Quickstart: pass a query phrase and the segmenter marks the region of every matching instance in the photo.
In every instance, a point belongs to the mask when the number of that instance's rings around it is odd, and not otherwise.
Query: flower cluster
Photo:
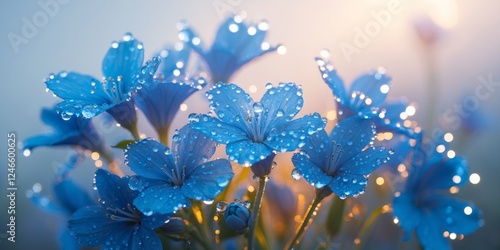
[[[50,200],[34,188],[28,195],[34,203],[47,210],[60,212],[68,222],[63,224],[63,247],[70,248],[101,246],[105,249],[169,249],[174,248],[215,249],[219,246],[244,249],[296,249],[307,244],[335,244],[331,242],[315,242],[306,240],[324,231],[333,239],[338,235],[345,209],[369,188],[370,175],[375,172],[390,173],[395,183],[403,183],[402,188],[395,185],[379,191],[386,197],[395,197],[392,205],[382,204],[380,211],[391,212],[408,239],[415,230],[421,244],[425,249],[446,249],[450,246],[446,236],[452,234],[465,235],[473,232],[482,224],[481,213],[472,203],[459,201],[443,193],[451,188],[463,185],[468,177],[467,164],[461,156],[437,154],[435,148],[424,146],[426,138],[417,124],[406,119],[414,114],[414,108],[405,101],[386,102],[392,81],[383,68],[360,76],[347,88],[330,62],[323,58],[315,58],[321,74],[310,82],[323,81],[331,88],[336,105],[337,123],[331,131],[326,131],[327,120],[319,113],[299,115],[304,105],[302,85],[291,82],[264,85],[265,92],[261,99],[255,99],[240,86],[230,82],[232,76],[251,61],[278,49],[264,41],[269,25],[264,21],[248,26],[239,15],[222,22],[210,50],[204,49],[202,40],[187,23],[180,26],[178,43],[162,50],[144,64],[144,45],[128,32],[120,42],[113,42],[102,63],[103,79],[99,80],[84,74],[63,71],[49,76],[45,82],[47,89],[62,100],[53,109],[42,109],[42,121],[55,129],[53,133],[34,136],[25,140],[23,146],[26,151],[39,146],[72,146],[77,152],[67,164],[57,169],[54,188],[57,200]],[[94,160],[102,156],[109,165],[108,170],[96,169],[94,183],[99,199],[93,198],[72,181],[71,172],[86,156],[91,155]],[[92,126],[92,119],[104,112],[109,113],[116,122],[131,133],[132,138],[120,142],[112,149],[106,144],[104,136]],[[188,115],[186,124],[179,128],[171,128],[180,106],[196,92],[205,91],[208,113]],[[206,67],[206,79],[190,71],[192,50],[198,54]],[[148,137],[140,133],[136,106],[158,134]],[[280,169],[290,168],[291,176],[282,176],[273,169],[292,151],[291,162],[283,164]],[[303,202],[311,190],[316,195],[302,216]],[[353,244],[359,244],[371,223],[367,220]],[[313,188],[301,190],[300,199],[292,185],[300,186],[306,182]],[[113,158],[120,148],[125,158],[123,164]],[[314,216],[322,216],[324,223],[312,223]],[[306,236],[305,231],[311,227],[319,228]],[[320,210],[322,204],[332,204],[330,209]],[[124,176],[122,168],[126,168],[131,175]],[[340,242],[348,249],[352,242]],[[376,136],[391,134],[380,140]]]

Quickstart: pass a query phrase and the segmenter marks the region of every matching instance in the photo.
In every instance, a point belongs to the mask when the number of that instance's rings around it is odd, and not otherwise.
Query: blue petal
[[[127,164],[136,174],[142,177],[159,180],[170,180],[169,176],[171,169],[174,169],[176,165],[171,152],[169,148],[166,147],[161,143],[151,139],[144,139],[131,145],[129,145],[125,153]]]
[[[304,146],[306,141],[308,137],[319,131],[324,130],[325,122],[318,113],[314,113],[292,121],[285,124],[280,127],[271,129],[264,143],[273,149],[281,152],[292,151],[300,147]]]
[[[195,168],[188,176],[181,188],[184,195],[192,199],[199,200],[206,200],[210,201],[215,199],[215,198],[228,184],[233,176],[231,165],[227,159],[219,159],[213,161],[207,162]]]
[[[162,243],[155,231],[151,229],[141,226],[140,226],[133,232],[130,234],[131,239],[129,244],[124,246],[127,248],[135,250],[149,249],[156,250],[162,250],[163,248]]]
[[[196,168],[201,164],[205,163],[212,157],[215,152],[216,148],[216,143],[201,133],[193,129],[188,125],[183,126],[174,136],[172,148],[173,154],[177,160],[177,165],[185,167],[185,175],[188,176],[190,175],[192,171],[196,171]]]
[[[208,115],[199,115],[191,114],[189,118],[190,122],[190,126],[194,129],[202,133],[206,136],[210,138],[219,143],[228,144],[232,142],[243,140],[248,140],[248,136],[246,131],[244,131],[239,127],[234,126],[230,123],[226,123],[219,120]]]
[[[322,77],[324,81],[329,87],[332,91],[334,96],[337,103],[345,106],[349,104],[349,98],[347,95],[344,82],[340,77],[337,72],[330,63],[320,58],[316,58]]]
[[[174,49],[170,47],[163,50],[157,55],[162,59],[162,63],[160,66],[160,73],[166,78],[175,76],[174,71],[178,70],[178,75],[184,75],[185,73],[191,50],[190,47],[181,43],[176,45]]]
[[[371,73],[362,75],[353,81],[350,90],[351,93],[358,92],[365,94],[367,98],[371,98],[371,103],[369,104],[365,102],[366,106],[364,107],[379,107],[383,103],[387,96],[388,91],[391,84],[391,78],[382,71],[378,71]]]
[[[380,147],[370,147],[365,150],[354,156],[339,167],[337,171],[338,174],[346,173],[351,174],[362,176],[371,174],[375,170],[390,159],[390,155],[389,151],[384,148]]]
[[[421,244],[425,249],[436,250],[447,250],[447,249],[451,250],[451,245],[448,239],[443,236],[444,231],[435,221],[440,219],[436,217],[432,214],[426,214],[421,222],[417,228],[416,232]]]
[[[185,207],[190,205],[188,197],[184,196],[183,192],[178,186],[174,186],[170,184],[166,183],[162,185],[151,186],[142,191],[134,200],[133,204],[142,212],[146,215],[153,214],[153,213],[168,214],[174,213],[176,211],[180,208]]]
[[[395,197],[392,205],[394,214],[398,219],[401,226],[405,233],[405,241],[409,240],[411,236],[413,231],[421,222],[424,218],[421,210],[417,208],[413,196],[405,193],[401,193],[400,195]]]
[[[481,213],[479,209],[471,203],[467,202],[463,202],[443,195],[436,195],[431,198],[432,199],[427,201],[427,209],[433,213],[438,220],[433,222],[439,224],[443,229],[451,233],[462,234],[469,234],[477,230],[483,224]]]
[[[28,192],[27,196],[34,205],[43,210],[49,212],[61,215],[67,215],[71,213],[71,212],[66,209],[67,208],[61,206],[55,202],[45,195],[40,193],[41,192]]]
[[[127,223],[117,223],[106,216],[107,210],[100,206],[93,206],[89,207],[85,207],[78,210],[73,214],[68,222],[68,228],[75,236],[78,242],[82,245],[93,247],[103,244],[116,230],[120,230]]]
[[[55,75],[51,74],[45,81],[47,88],[54,92],[55,95],[65,100],[75,100],[85,102],[91,104],[102,104],[110,102],[110,97],[106,94],[100,81],[90,76],[74,72],[68,72],[63,71]]]
[[[150,123],[158,131],[168,129],[179,109],[179,107],[190,95],[199,90],[199,85],[190,83],[176,82],[164,82],[154,81],[153,83],[145,85],[142,89],[138,91],[135,97],[135,103],[139,109],[141,109]]]
[[[239,128],[245,130],[246,127],[248,132],[249,130],[247,123],[248,116],[251,115],[252,108],[251,103],[253,103],[252,99],[245,91],[235,84],[225,84],[218,82],[211,90],[206,93],[209,100],[209,106],[221,120]]]
[[[267,31],[267,23],[263,22],[260,22],[261,25],[247,27],[244,22],[236,20],[236,17],[229,17],[219,28],[214,42],[211,49],[211,52],[220,51],[217,53],[223,53],[225,52],[235,57],[237,65],[242,65],[259,56],[275,50],[277,46],[274,46],[267,50],[262,50],[261,45],[265,38]],[[255,34],[250,35],[249,28],[255,29]],[[237,27],[237,31],[231,30],[231,26]],[[266,26],[266,28],[259,28],[263,26]]]
[[[67,228],[67,227],[66,223],[63,223],[63,228],[59,230],[59,236],[58,238],[60,243],[61,249],[68,250],[80,250],[80,247],[76,239]]]
[[[206,53],[203,48],[204,48],[204,45],[198,34],[187,24],[183,23],[184,27],[179,31],[178,35],[179,39],[188,45],[197,53],[204,58],[206,54]]]
[[[144,58],[144,51],[142,42],[135,39],[130,33],[126,33],[123,37],[123,40],[119,42],[113,42],[110,48],[103,59],[102,66],[103,75],[107,78],[113,78],[122,77],[125,82],[129,82],[133,80],[133,78],[142,65]]]
[[[341,165],[354,156],[361,152],[362,149],[372,142],[375,136],[375,128],[370,120],[364,119],[357,117],[351,117],[346,119],[339,122],[332,131],[330,135],[330,139],[334,141],[334,143],[339,144],[343,151],[340,159],[338,163]]]
[[[292,161],[295,167],[298,172],[305,180],[318,189],[328,184],[332,181],[332,177],[326,174],[323,170],[323,165],[316,165],[314,161],[315,161],[314,157],[307,155],[307,153],[303,151],[293,154]]]
[[[448,189],[453,186],[461,186],[467,183],[468,178],[467,163],[462,157],[456,157],[452,159],[444,159],[434,163],[428,167],[423,175],[419,181],[419,191],[417,192],[425,193],[426,190],[434,191],[435,190],[443,190]]]
[[[125,101],[124,101],[108,109],[107,108],[107,112],[115,119],[115,121],[123,127],[129,129],[133,128],[137,123],[137,118],[136,109],[134,103],[134,98],[129,99],[131,100]]]
[[[198,53],[202,56],[210,68],[212,79],[216,82],[220,81],[227,82],[230,78],[241,66],[258,57],[265,54],[276,50],[277,46],[270,47],[267,49],[262,49],[261,44],[266,34],[267,24],[263,22],[256,27],[249,28],[242,22],[236,19],[240,17],[229,17],[219,28],[215,40],[209,51],[204,51],[201,41],[194,31],[186,26],[179,34],[180,39],[189,44]]]
[[[333,181],[328,184],[328,187],[336,194],[341,198],[345,198],[348,196],[353,196],[355,197],[360,194],[364,193],[366,186],[367,182],[367,178],[363,176],[356,174],[352,174],[345,172],[334,177]]]
[[[150,216],[142,215],[141,218],[141,225],[148,228],[154,229],[159,227],[163,225],[169,221],[169,220],[173,219],[175,219],[171,217],[171,214],[154,214]]]
[[[50,134],[45,134],[31,137],[23,141],[23,149],[32,149],[41,146],[72,145],[79,146],[85,149],[93,150],[94,151],[99,149],[102,145],[103,141],[99,133],[94,128],[90,120],[88,120],[76,117],[66,121],[57,113],[55,108],[51,109],[47,109],[43,108],[41,114],[41,118],[44,122],[53,127],[54,132]]]
[[[228,156],[229,160],[239,163],[241,165],[249,167],[254,163],[264,159],[272,153],[272,149],[267,146],[266,144],[262,143],[257,143],[252,141],[248,139],[238,141],[229,143],[228,143],[226,147],[226,153]]]
[[[332,154],[332,143],[324,129],[312,135],[309,138],[301,149],[304,153],[305,152],[309,159],[315,166],[319,166],[325,173],[327,172],[325,160],[327,159],[326,157]]]
[[[287,122],[291,121],[301,109],[303,105],[302,88],[292,83],[282,83],[277,87],[268,88],[260,102],[264,109],[261,121],[261,127],[266,128],[280,127]]]
[[[97,169],[95,176],[95,184],[100,196],[100,202],[108,207],[112,207],[120,209],[125,208],[130,204],[133,199],[132,192],[128,186],[128,179],[123,179],[118,176],[111,173],[103,169]]]
[[[54,185],[54,192],[58,200],[61,204],[64,207],[71,213],[82,207],[86,206],[95,205],[96,203],[90,197],[86,191],[85,191],[70,179],[66,179]]]
[[[401,100],[393,102],[385,103],[380,106],[380,110],[378,116],[373,119],[376,127],[377,132],[385,132],[400,133],[410,137],[414,137],[414,133],[413,129],[403,126],[405,120],[401,119],[401,114],[406,111],[406,110],[409,105],[406,100]]]

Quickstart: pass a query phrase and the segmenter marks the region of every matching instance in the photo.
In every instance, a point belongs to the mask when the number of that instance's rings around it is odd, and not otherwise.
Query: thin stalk
[[[137,125],[135,125],[129,128],[127,128],[130,132],[135,140],[140,140],[141,138],[140,139],[140,134],[138,130]]]
[[[252,211],[253,221],[250,226],[248,234],[248,250],[253,250],[254,237],[255,233],[256,224],[257,224],[261,207],[261,204],[268,176],[263,176],[265,177],[259,177],[259,185],[256,198],[255,198]]]
[[[355,250],[359,249],[363,249],[364,243],[366,240],[366,233],[373,227],[374,223],[378,217],[382,214],[383,210],[383,207],[379,207],[372,211],[372,212],[368,218],[366,219],[357,236],[356,239],[359,239],[359,244],[356,244],[354,248]]]
[[[168,144],[168,133],[169,129],[168,127],[166,128],[157,130],[158,136],[160,142],[167,146]]]
[[[290,249],[294,249],[295,246],[299,244],[305,232],[310,221],[315,213],[316,209],[324,197],[317,194],[309,206],[303,219],[294,236],[293,240],[288,243],[288,245],[287,249],[292,250]]]
[[[183,217],[189,221],[188,229],[192,237],[203,246],[204,249],[209,250],[213,249],[213,246],[207,241],[209,241],[206,234],[207,232],[203,228],[201,223],[199,222],[194,210],[193,210],[195,202],[192,202],[192,207],[189,209],[184,210],[184,209],[179,210]]]

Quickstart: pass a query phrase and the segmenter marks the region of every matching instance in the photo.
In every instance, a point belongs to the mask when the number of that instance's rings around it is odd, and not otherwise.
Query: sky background
[[[476,100],[474,111],[479,110],[484,113],[490,125],[488,129],[466,139],[456,146],[457,153],[465,155],[470,163],[470,172],[481,175],[481,183],[467,186],[458,194],[461,198],[472,201],[484,212],[485,226],[463,240],[454,244],[457,249],[500,249],[500,203],[498,198],[500,157],[498,153],[500,108],[500,89],[498,85],[491,87],[486,98],[478,99],[475,90],[482,87],[481,78],[500,83],[500,15],[500,2],[492,0],[458,1],[362,0],[356,1],[336,0],[288,1],[240,0],[178,1],[99,1],[63,0],[17,1],[9,0],[0,2],[0,73],[1,77],[0,106],[1,113],[0,134],[7,142],[7,133],[15,131],[18,144],[26,137],[48,130],[39,119],[40,108],[54,105],[58,100],[45,91],[43,80],[50,73],[65,70],[101,76],[101,61],[113,40],[120,40],[125,32],[130,32],[144,43],[146,59],[165,46],[178,41],[175,23],[184,19],[194,27],[207,46],[211,44],[219,23],[230,13],[244,11],[249,22],[265,19],[271,25],[266,41],[272,44],[282,43],[287,48],[286,55],[270,54],[246,66],[234,76],[233,81],[248,90],[253,84],[257,91],[251,95],[261,98],[266,83],[295,82],[303,85],[305,102],[302,114],[319,112],[324,116],[335,107],[331,92],[321,78],[314,59],[325,48],[330,51],[330,59],[347,84],[360,74],[384,66],[393,80],[388,99],[406,98],[418,108],[414,119],[424,124],[431,108],[440,116],[453,111],[456,105],[464,105],[462,99]],[[0,246],[6,246],[10,249],[26,249],[33,246],[46,249],[57,248],[56,234],[59,217],[39,211],[24,195],[36,183],[40,183],[43,194],[52,195],[51,184],[54,168],[68,157],[68,149],[41,148],[33,151],[29,157],[24,157],[18,150],[16,181],[18,189],[16,199],[16,244],[7,243],[5,237],[7,218],[6,167],[2,168],[0,182]],[[438,84],[429,90],[427,84],[428,73],[424,47],[414,28],[414,22],[425,14],[431,15],[444,29],[440,39],[433,45]],[[356,46],[356,52],[348,56],[340,48],[354,45],[358,29],[363,30],[377,21],[377,13],[390,13],[390,18],[380,24],[363,46]],[[188,111],[178,113],[173,127],[178,128],[186,123],[188,114],[192,112],[206,112],[208,108],[196,100],[204,96],[200,93],[187,101]],[[94,170],[92,161],[88,158],[74,175],[79,183],[89,189]],[[103,120],[98,120],[98,127],[102,128],[110,145],[129,136],[119,128],[107,126]],[[1,158],[1,166],[6,166],[7,143],[0,143]],[[440,96],[434,107],[429,106],[429,91],[434,91]],[[443,127],[460,139],[460,131],[436,122],[432,127]],[[154,135],[143,118],[141,132]],[[13,36],[24,37],[21,44],[11,42]],[[27,32],[26,25],[33,25],[34,29]],[[48,3],[52,4],[50,10],[43,6]]]

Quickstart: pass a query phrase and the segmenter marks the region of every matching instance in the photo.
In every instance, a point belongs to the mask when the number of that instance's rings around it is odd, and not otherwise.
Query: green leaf
[[[126,147],[130,144],[132,144],[136,142],[133,140],[123,140],[119,142],[114,146],[112,146],[110,147],[122,149],[126,149]]]

